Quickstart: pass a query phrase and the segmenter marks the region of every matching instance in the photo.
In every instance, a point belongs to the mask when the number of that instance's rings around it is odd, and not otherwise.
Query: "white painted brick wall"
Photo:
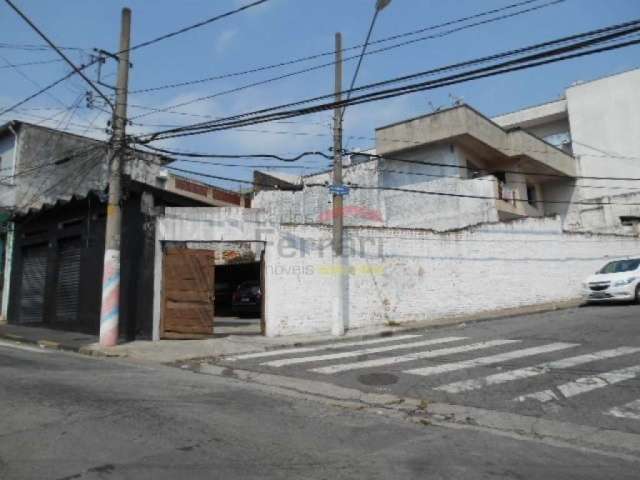
[[[347,262],[353,273],[348,276],[348,328],[379,326],[389,322],[435,321],[441,318],[574,299],[579,296],[582,281],[611,258],[640,255],[640,238],[632,237],[571,233],[563,233],[558,218],[529,219],[508,223],[498,223],[447,233],[408,229],[353,227],[346,229],[346,243],[352,246]],[[254,240],[266,241],[266,320],[268,336],[330,332],[334,305],[337,291],[337,277],[332,269],[331,231],[328,226],[281,226],[266,222],[264,213],[249,209],[171,208],[158,221],[157,240]],[[156,258],[156,323],[159,319],[161,255],[158,247]]]

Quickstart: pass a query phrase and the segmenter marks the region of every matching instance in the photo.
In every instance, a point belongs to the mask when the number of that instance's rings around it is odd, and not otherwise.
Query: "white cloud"
[[[215,49],[218,54],[223,53],[230,45],[236,37],[239,32],[235,29],[227,29],[218,34],[215,43]]]

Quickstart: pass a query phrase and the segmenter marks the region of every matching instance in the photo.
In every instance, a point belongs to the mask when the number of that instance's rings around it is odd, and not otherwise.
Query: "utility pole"
[[[333,135],[334,139],[333,149],[334,153],[333,178],[333,237],[334,271],[337,277],[337,292],[332,331],[337,336],[345,334],[344,315],[344,288],[343,243],[343,203],[342,146],[342,130],[343,110],[340,106],[336,106],[334,113]],[[342,38],[341,33],[335,33],[335,103],[342,102],[342,79],[343,71],[342,48]]]
[[[126,150],[126,125],[128,86],[131,15],[131,9],[126,8],[122,10],[120,40],[118,55],[118,65],[115,106],[112,124],[113,128],[113,135],[111,141],[109,180],[109,189],[106,226],[100,326],[100,346],[115,346],[118,340],[119,332],[120,290],[120,252],[122,225],[121,203],[122,199],[122,186],[121,182]]]

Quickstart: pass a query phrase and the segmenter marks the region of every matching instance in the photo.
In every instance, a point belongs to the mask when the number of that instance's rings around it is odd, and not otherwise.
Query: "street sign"
[[[346,185],[331,185],[329,186],[329,190],[333,195],[340,196],[347,196],[349,193],[349,187]]]

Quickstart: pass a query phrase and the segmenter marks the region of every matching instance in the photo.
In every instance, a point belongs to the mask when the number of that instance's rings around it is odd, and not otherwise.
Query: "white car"
[[[640,304],[640,258],[613,261],[607,264],[600,270],[586,279],[583,285],[583,298],[588,302],[627,301],[635,301]]]

